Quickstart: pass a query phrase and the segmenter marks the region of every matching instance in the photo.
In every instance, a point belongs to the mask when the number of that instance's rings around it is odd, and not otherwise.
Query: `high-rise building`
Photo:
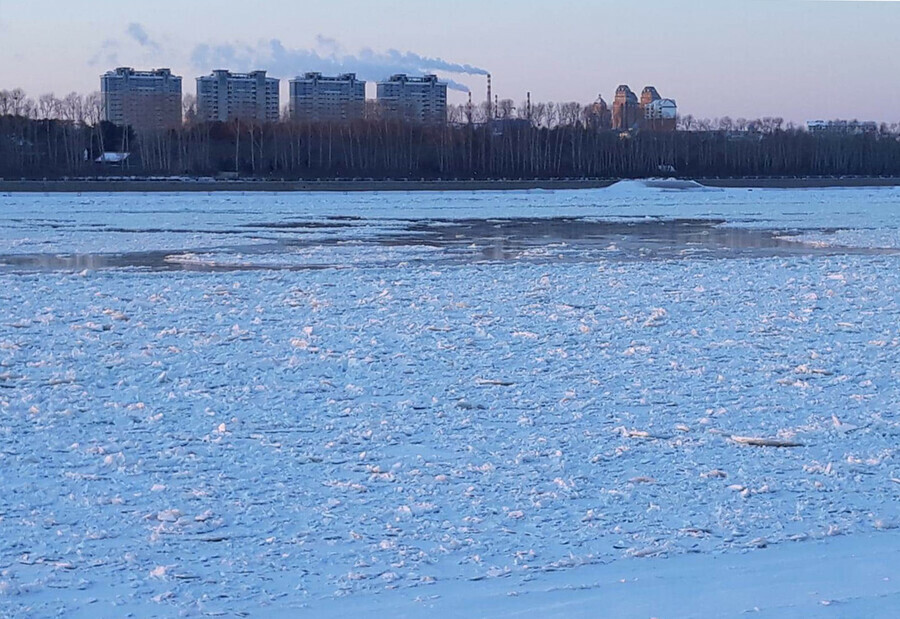
[[[266,71],[256,71],[249,73],[232,73],[226,70],[216,70],[210,75],[197,78],[197,113],[199,121],[215,121],[226,122],[237,119],[265,122],[277,122],[279,118],[279,79],[266,77]]]
[[[180,126],[182,121],[182,78],[171,74],[170,69],[157,69],[150,71],[137,71],[132,68],[120,67],[101,76],[101,94],[103,105],[103,119],[121,126],[130,126],[137,130],[158,129],[170,129]]]
[[[355,73],[342,74],[332,77],[316,72],[309,72],[300,77],[290,80],[290,96],[289,101],[292,119],[296,120],[317,122],[322,121],[338,121],[362,118],[365,110],[365,81],[358,80]]]
[[[620,85],[617,89],[613,102],[612,111],[612,125],[613,129],[622,130],[629,130],[637,127],[640,121],[641,115],[641,110],[636,96],[627,85]]]
[[[436,75],[426,75],[422,77],[410,77],[404,74],[398,74],[377,84],[377,98],[380,108],[387,116],[425,123],[445,123],[447,119],[447,84],[439,81]]]

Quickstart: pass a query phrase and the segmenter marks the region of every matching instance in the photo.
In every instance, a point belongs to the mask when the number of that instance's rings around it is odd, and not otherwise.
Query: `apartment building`
[[[342,121],[363,118],[365,110],[366,82],[358,79],[355,73],[350,73],[333,76],[326,76],[318,72],[308,72],[289,81],[289,102],[291,118],[297,121],[317,122],[330,121]]]
[[[426,75],[422,77],[411,77],[405,74],[397,74],[377,84],[377,99],[379,107],[386,116],[424,123],[447,123],[447,84],[438,80],[437,75]]]
[[[677,122],[677,103],[672,99],[667,99],[661,98],[648,103],[643,109],[644,114],[643,123],[644,128],[656,131],[675,131]]]
[[[199,120],[210,122],[226,122],[238,119],[265,122],[277,122],[279,118],[279,80],[265,76],[267,71],[256,71],[249,73],[233,73],[227,70],[216,70],[210,75],[197,78],[197,114]]]
[[[180,126],[182,121],[182,78],[172,74],[171,70],[166,68],[147,71],[138,71],[129,67],[121,67],[101,75],[101,94],[103,105],[103,119],[120,126],[130,126],[137,130],[172,129]]]
[[[642,114],[642,128],[657,131],[675,131],[677,122],[677,105],[674,99],[662,98],[655,87],[647,85],[642,92],[640,103]]]
[[[842,134],[847,135],[856,135],[874,133],[878,132],[878,126],[876,122],[872,121],[862,121],[831,120],[829,121],[819,120],[807,121],[807,129],[810,133],[826,135]]]

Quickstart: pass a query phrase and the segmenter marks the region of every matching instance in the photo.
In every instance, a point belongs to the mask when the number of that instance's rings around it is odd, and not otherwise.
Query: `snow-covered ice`
[[[889,563],[900,549],[900,253],[900,191],[893,189],[711,191],[623,183],[603,191],[494,193],[0,196],[0,615],[112,616],[158,614],[341,615],[350,612],[453,615],[480,603],[483,614],[597,615],[607,594],[627,596],[608,612],[700,616],[764,609],[774,616],[794,616],[812,599],[814,612],[893,616],[900,608],[900,570]],[[706,584],[693,608],[678,573],[713,579],[723,563],[748,590],[726,599]],[[772,564],[822,587],[812,598],[761,586]],[[845,562],[858,546],[868,575],[850,581],[817,553]],[[658,607],[638,587],[633,598],[600,583],[654,578]]]

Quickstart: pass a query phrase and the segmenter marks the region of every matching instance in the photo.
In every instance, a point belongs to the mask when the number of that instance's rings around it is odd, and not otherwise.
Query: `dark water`
[[[819,247],[793,240],[794,232],[768,229],[724,227],[725,219],[650,219],[641,217],[634,220],[600,221],[577,218],[544,218],[433,220],[407,221],[400,228],[374,235],[363,233],[367,221],[358,218],[345,217],[323,221],[265,222],[243,226],[254,231],[277,230],[281,236],[262,244],[225,246],[197,249],[71,254],[40,253],[0,255],[0,269],[22,271],[72,271],[135,268],[153,270],[235,271],[260,269],[275,270],[299,270],[343,267],[339,264],[283,265],[253,265],[252,256],[285,253],[298,249],[355,242],[364,252],[366,247],[428,246],[446,250],[427,257],[429,262],[455,261],[472,262],[513,260],[558,261],[696,259],[721,259],[760,256],[871,254],[899,253],[894,250],[844,247]],[[198,252],[224,258],[239,252],[246,265],[175,263],[168,258],[187,252]],[[309,239],[308,234],[322,231],[333,232],[332,237]],[[388,265],[397,260],[386,260],[379,264],[377,260],[366,264],[353,263],[357,267]],[[176,232],[169,230],[133,230],[147,234]],[[178,233],[210,232],[206,230],[177,230]],[[826,234],[835,230],[819,229]]]

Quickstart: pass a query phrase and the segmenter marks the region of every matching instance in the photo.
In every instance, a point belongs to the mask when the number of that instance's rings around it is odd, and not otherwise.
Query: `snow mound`
[[[695,181],[670,178],[654,178],[639,180],[629,180],[619,181],[602,191],[622,196],[653,196],[661,191],[694,192],[722,192],[723,189],[707,187]]]
[[[696,181],[669,178],[667,179],[649,179],[641,181],[645,187],[656,189],[660,189],[668,191],[706,191],[719,192],[723,189],[704,186]]]

